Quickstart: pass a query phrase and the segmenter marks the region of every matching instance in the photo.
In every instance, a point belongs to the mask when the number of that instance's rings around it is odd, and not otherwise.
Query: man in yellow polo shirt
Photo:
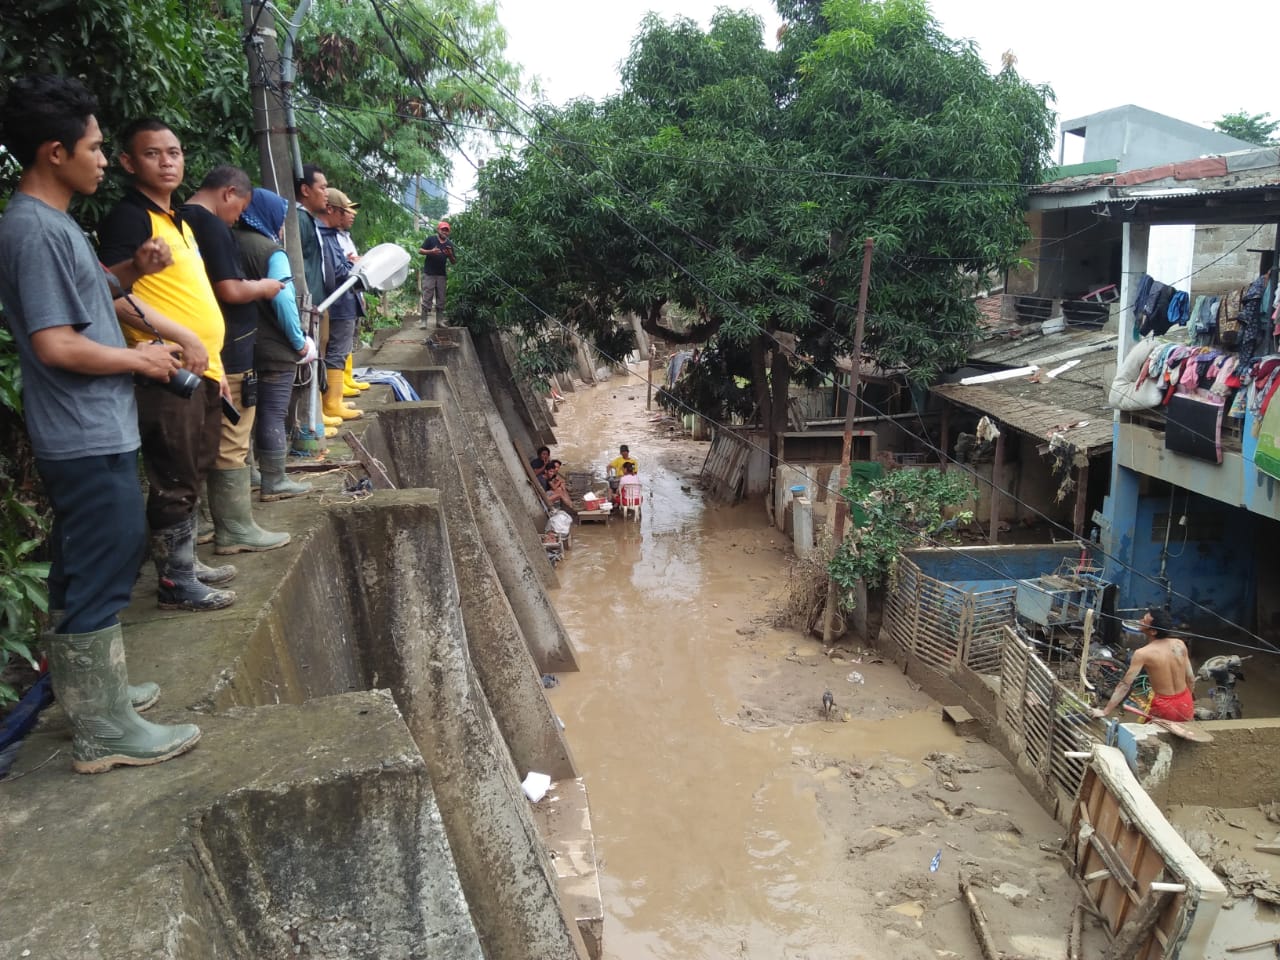
[[[159,272],[137,279],[129,296],[116,301],[126,336],[132,343],[155,338],[147,324],[184,349],[184,365],[202,377],[194,393],[185,398],[154,382],[140,379],[135,386],[143,457],[149,480],[147,515],[152,534],[151,548],[158,575],[158,598],[161,609],[216,610],[234,603],[235,593],[209,585],[225,582],[235,575],[234,566],[206,567],[195,558],[196,500],[217,454],[226,384],[220,360],[225,324],[201,258],[193,232],[176,211],[171,198],[182,182],[185,167],[182,147],[175,133],[163,122],[149,117],[129,124],[120,134],[120,164],[132,180],[125,196],[99,224],[100,260],[111,267],[131,257],[140,244],[153,237],[167,241],[174,263]]]

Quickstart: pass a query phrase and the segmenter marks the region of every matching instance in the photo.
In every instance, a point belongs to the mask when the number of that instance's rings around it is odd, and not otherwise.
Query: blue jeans
[[[291,370],[259,370],[257,417],[255,424],[255,441],[258,450],[270,453],[283,453],[287,448],[287,418],[296,373]]]
[[[58,633],[89,633],[117,624],[119,612],[127,606],[146,551],[147,529],[144,505],[139,482],[137,450],[126,453],[61,460],[39,460],[35,461],[55,513],[50,541],[53,557],[50,573],[50,606],[64,608],[65,616],[55,628]]]

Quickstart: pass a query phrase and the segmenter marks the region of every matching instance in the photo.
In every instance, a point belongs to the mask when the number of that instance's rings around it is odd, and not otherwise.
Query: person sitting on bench
[[[545,490],[544,495],[548,504],[553,507],[558,506],[576,516],[576,510],[564,479],[559,473],[560,461],[553,460],[545,466],[541,481]]]
[[[534,475],[541,482],[546,467],[551,461],[551,452],[549,448],[545,446],[541,446],[537,450],[536,456],[529,461],[530,467]]]

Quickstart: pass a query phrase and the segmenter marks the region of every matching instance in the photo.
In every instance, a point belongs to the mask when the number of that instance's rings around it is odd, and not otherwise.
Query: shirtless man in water
[[[1154,717],[1175,721],[1188,721],[1194,718],[1193,689],[1195,677],[1184,641],[1165,635],[1173,628],[1169,614],[1160,609],[1149,608],[1139,623],[1148,642],[1133,654],[1130,666],[1105,708],[1092,710],[1095,717],[1105,717],[1123,702],[1139,672],[1145,667],[1154,695],[1149,712]]]

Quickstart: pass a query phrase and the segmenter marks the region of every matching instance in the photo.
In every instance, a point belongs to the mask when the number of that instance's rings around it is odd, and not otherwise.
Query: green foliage
[[[324,168],[330,184],[341,188],[362,205],[352,236],[361,249],[398,239],[402,233],[438,219],[447,210],[447,200],[422,194],[418,212],[403,206],[410,184],[421,175],[445,183],[451,172],[450,154],[473,139],[470,131],[503,126],[512,106],[507,91],[520,88],[519,68],[503,59],[506,38],[493,0],[371,0],[359,3],[319,0],[304,24],[298,40],[296,101],[304,158]]]
[[[1269,112],[1250,114],[1242,109],[1236,112],[1224,114],[1221,119],[1214,122],[1214,126],[1218,131],[1243,141],[1261,146],[1271,146],[1280,143],[1280,139],[1274,135],[1280,127],[1280,120],[1271,120]]]
[[[948,509],[976,499],[976,489],[970,478],[958,471],[945,472],[931,468],[896,470],[871,483],[852,475],[840,493],[852,509],[856,506],[866,516],[866,522],[853,528],[851,536],[839,545],[829,565],[829,575],[844,592],[846,607],[859,579],[869,588],[879,587],[890,581],[902,551],[921,544],[938,535]],[[951,520],[967,523],[972,517],[970,512],[952,513]]]
[[[491,162],[478,180],[480,202],[454,222],[456,242],[467,247],[455,273],[468,325],[519,331],[530,345],[545,326],[601,342],[632,311],[648,332],[670,342],[707,344],[700,378],[671,398],[718,420],[745,407],[777,431],[785,421],[785,398],[792,375],[819,378],[850,352],[862,237],[877,240],[865,346],[885,365],[903,364],[918,383],[963,360],[977,326],[970,297],[991,275],[1012,263],[1025,236],[1025,186],[1039,181],[1054,134],[1047,89],[1030,86],[1009,67],[992,76],[970,44],[947,39],[918,0],[829,0],[824,4],[789,0],[780,50],[766,48],[758,18],[721,9],[705,31],[688,19],[646,17],[622,71],[623,91],[607,100],[539,108],[530,143]],[[805,364],[779,357],[775,337],[792,334]],[[665,321],[670,307],[696,319],[677,331]],[[728,387],[736,376],[748,383],[747,399]]]
[[[35,665],[31,649],[48,606],[46,584],[48,564],[34,560],[48,528],[47,517],[40,509],[40,497],[30,450],[21,421],[21,374],[12,336],[7,328],[0,326],[0,435],[4,440],[0,454],[0,674],[15,657]],[[19,692],[0,679],[0,705],[15,699]]]
[[[227,163],[256,168],[256,156],[252,144],[246,61],[240,45],[239,5],[233,19],[211,3],[193,5],[183,0],[47,0],[41,3],[0,4],[0,97],[7,88],[7,78],[33,72],[52,72],[80,76],[100,100],[99,120],[108,137],[108,150],[115,152],[109,136],[133,118],[157,115],[173,126],[184,143],[189,186],[214,164]],[[83,202],[79,218],[92,226],[118,197],[119,184],[108,183],[92,198]],[[17,168],[0,160],[0,193],[7,197],[16,181]]]

